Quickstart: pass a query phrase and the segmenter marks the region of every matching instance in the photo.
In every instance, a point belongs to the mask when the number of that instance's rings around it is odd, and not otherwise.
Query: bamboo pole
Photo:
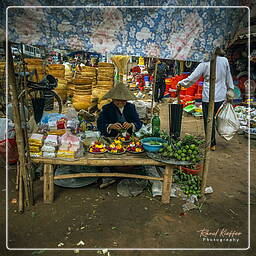
[[[16,88],[16,80],[15,76],[14,67],[10,44],[8,41],[6,57],[8,64],[7,69],[8,75],[7,77],[8,85],[10,85],[10,89],[12,93],[12,97],[13,113],[15,127],[16,137],[17,146],[19,155],[20,173],[23,179],[21,180],[25,183],[23,187],[21,181],[19,185],[20,194],[23,194],[23,188],[24,187],[25,196],[26,204],[29,205],[31,201],[28,189],[28,185],[27,180],[28,182],[26,167],[26,163],[24,145],[24,141],[22,129],[21,124],[21,120],[18,102],[18,100]],[[19,202],[19,212],[23,212],[24,208],[24,206],[23,202]],[[19,197],[22,201],[21,197]]]
[[[202,177],[201,190],[202,200],[205,196],[205,190],[209,166],[209,156],[211,144],[212,128],[213,124],[214,112],[215,89],[216,71],[216,56],[217,58],[216,51],[215,51],[211,59],[210,64],[210,88],[209,95],[208,116],[207,120],[206,137],[206,144],[204,158],[203,168]]]
[[[28,138],[28,134],[27,130],[28,128],[26,120],[26,116],[24,102],[24,97],[21,97],[21,121],[23,125],[24,123],[24,127],[23,131],[25,148],[26,152],[29,152]],[[28,176],[28,180],[29,192],[31,196],[31,202],[33,206],[34,204],[34,196],[33,187],[32,170],[32,165],[29,153],[27,156],[27,164]],[[22,89],[26,89],[27,87],[26,67],[24,60],[23,45],[21,42],[21,52],[22,66],[22,70],[24,75],[23,80]],[[26,94],[25,92],[25,98],[27,95]]]
[[[74,178],[89,177],[117,177],[134,178],[145,179],[152,180],[163,181],[163,178],[159,177],[148,176],[142,175],[133,174],[125,173],[76,173],[72,174],[66,174],[54,176],[53,180],[64,179]],[[40,180],[44,180],[44,177],[40,177]]]

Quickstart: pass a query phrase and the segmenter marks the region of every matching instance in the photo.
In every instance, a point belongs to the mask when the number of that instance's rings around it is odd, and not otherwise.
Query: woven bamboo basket
[[[75,95],[90,95],[91,97],[92,93],[92,90],[75,90]]]
[[[98,67],[114,67],[114,64],[110,63],[103,62],[99,62],[98,65]]]
[[[55,88],[54,91],[61,97],[62,101],[64,101],[65,102],[67,98],[67,89],[63,89]]]
[[[73,83],[69,82],[67,82],[67,95],[69,96],[73,96],[75,92],[75,85]]]
[[[58,79],[58,84],[57,88],[60,89],[66,89],[67,91],[67,84],[66,80]]]
[[[99,72],[114,72],[115,70],[115,68],[113,67],[98,67],[97,70]]]
[[[42,73],[44,72],[44,69],[42,65],[27,65],[28,71],[30,72],[34,70],[35,68],[39,74],[39,72]]]
[[[75,78],[77,79],[73,79],[72,82],[74,84],[89,85],[91,85],[92,81],[92,79],[90,78],[80,78],[82,79]]]
[[[42,59],[27,58],[24,58],[25,63],[27,63],[29,65],[42,65],[43,61]]]
[[[110,99],[106,99],[108,100],[103,100],[98,103],[97,107],[100,111],[102,109],[104,105],[108,104],[113,100]]]
[[[112,81],[97,81],[97,86],[113,86],[114,84],[114,82]]]
[[[55,77],[56,78],[64,78],[65,76],[65,70],[47,70],[47,74],[49,74]]]
[[[87,72],[97,73],[96,72],[96,68],[95,67],[87,66],[82,66],[78,67],[77,65],[76,70],[76,71]]]
[[[112,76],[103,76],[99,75],[98,77],[98,81],[114,81],[114,77]]]
[[[82,109],[83,109],[87,110],[91,105],[92,104],[92,100],[90,99],[92,99],[91,95],[74,95],[72,99],[73,104],[72,102],[74,108],[78,111]]]
[[[61,64],[48,64],[47,67],[48,70],[64,70],[65,73],[65,65]]]
[[[91,90],[92,89],[92,85],[75,85],[75,89],[78,90]]]

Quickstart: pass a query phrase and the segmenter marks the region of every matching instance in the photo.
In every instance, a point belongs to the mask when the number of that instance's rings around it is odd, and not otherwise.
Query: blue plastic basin
[[[148,137],[141,140],[142,145],[146,151],[151,152],[157,152],[162,148],[164,143],[167,143],[167,141],[161,138],[157,137]],[[150,142],[158,142],[162,144],[156,145],[151,145]]]

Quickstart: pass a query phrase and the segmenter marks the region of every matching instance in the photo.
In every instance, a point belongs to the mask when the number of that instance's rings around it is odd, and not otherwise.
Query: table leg
[[[166,165],[163,180],[162,197],[162,203],[164,203],[166,204],[170,202],[170,194],[172,181],[173,171],[173,166],[171,165]]]
[[[54,184],[53,179],[54,181],[53,165],[51,164],[44,164],[44,192],[43,190],[44,198],[44,203],[51,203],[53,202],[54,194]]]

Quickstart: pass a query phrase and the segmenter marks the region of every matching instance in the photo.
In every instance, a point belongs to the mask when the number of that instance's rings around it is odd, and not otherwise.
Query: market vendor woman
[[[114,137],[118,136],[119,132],[125,129],[130,135],[134,132],[138,131],[142,127],[142,123],[140,120],[134,104],[127,102],[129,100],[135,100],[135,97],[123,83],[119,82],[102,98],[105,99],[112,99],[112,102],[104,106],[97,120],[97,127],[101,134],[108,137]]]

